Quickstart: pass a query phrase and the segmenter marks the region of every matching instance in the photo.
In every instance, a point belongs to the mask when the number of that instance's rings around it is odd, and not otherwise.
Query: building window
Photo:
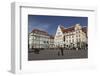
[[[79,32],[80,34],[80,29]]]
[[[72,43],[74,43],[74,39],[72,39]]]
[[[44,43],[46,43],[45,40]]]
[[[71,43],[71,40],[69,40],[69,43]]]
[[[72,37],[73,38],[74,38],[73,34]]]
[[[36,39],[35,35],[33,38],[34,39]]]
[[[79,31],[78,29],[76,33],[79,33]]]
[[[68,43],[68,40],[65,41]]]
[[[63,38],[63,41],[65,41],[65,35]]]
[[[76,42],[78,42],[78,39],[76,39]]]
[[[79,39],[79,42],[81,42],[81,39]]]

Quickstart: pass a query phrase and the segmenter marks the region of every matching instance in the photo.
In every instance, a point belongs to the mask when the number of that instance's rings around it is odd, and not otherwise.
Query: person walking
[[[59,51],[58,52],[58,56],[62,55],[63,57],[64,53],[63,51],[64,51],[62,47],[58,48],[61,50]]]
[[[64,55],[63,48],[62,47],[60,48],[61,50],[62,57]]]

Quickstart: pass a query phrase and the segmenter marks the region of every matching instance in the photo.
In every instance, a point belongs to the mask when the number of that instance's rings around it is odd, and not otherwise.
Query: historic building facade
[[[29,48],[53,48],[54,44],[54,37],[48,34],[47,32],[39,30],[40,29],[32,29],[34,30],[30,33],[29,34],[29,39],[28,37],[29,41]]]
[[[57,48],[61,47],[66,48],[78,48],[76,47],[81,48],[85,48],[87,44],[88,45],[87,41],[88,42],[87,27],[83,27],[79,24],[77,24],[68,28],[63,27],[65,26],[59,25],[58,27],[56,31],[56,32],[55,36],[50,35],[45,31],[44,31],[37,29],[33,29],[31,33],[30,32],[28,37],[30,38],[28,38],[29,40],[28,39],[29,48]]]
[[[71,27],[67,28],[66,28],[61,25],[58,26],[55,37],[54,38],[54,43],[55,47],[60,47],[71,48],[75,47],[74,48],[78,47],[81,48],[85,46],[86,46],[88,37],[87,34],[87,27],[83,27],[79,24],[77,24]]]

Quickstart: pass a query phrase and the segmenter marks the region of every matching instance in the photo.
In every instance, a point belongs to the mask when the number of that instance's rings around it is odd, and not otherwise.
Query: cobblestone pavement
[[[29,61],[34,60],[44,60],[57,59],[74,59],[78,58],[76,59],[81,58],[88,58],[88,51],[86,50],[69,50],[63,49],[63,56],[61,50],[59,49],[43,49],[39,50],[29,49],[28,55],[28,59]]]

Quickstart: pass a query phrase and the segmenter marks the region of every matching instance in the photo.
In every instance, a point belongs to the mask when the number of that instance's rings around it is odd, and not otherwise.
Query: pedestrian
[[[62,57],[64,55],[62,46],[60,49],[61,51]]]

